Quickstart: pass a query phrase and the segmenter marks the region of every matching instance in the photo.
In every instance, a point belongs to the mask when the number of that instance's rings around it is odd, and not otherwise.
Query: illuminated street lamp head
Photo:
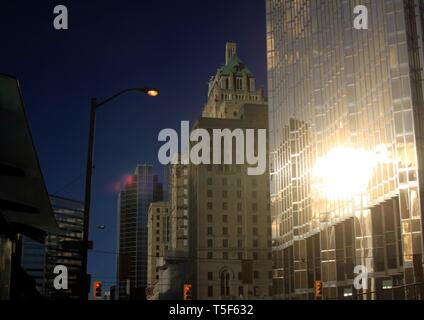
[[[159,90],[152,88],[147,88],[143,89],[143,92],[147,94],[148,96],[153,97],[157,97],[159,94]]]

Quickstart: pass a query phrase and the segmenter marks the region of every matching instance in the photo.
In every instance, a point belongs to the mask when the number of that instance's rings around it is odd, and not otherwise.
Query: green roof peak
[[[238,57],[235,53],[229,60],[226,65],[220,68],[219,70],[219,74],[222,75],[227,75],[234,74],[238,76],[242,76],[242,75],[246,74],[249,76],[254,76],[251,72],[245,65]]]

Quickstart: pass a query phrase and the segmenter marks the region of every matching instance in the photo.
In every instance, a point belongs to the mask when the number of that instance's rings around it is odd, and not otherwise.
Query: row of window
[[[225,289],[221,288],[221,296],[227,297],[231,296],[231,291],[229,287],[227,287],[223,288]],[[213,298],[214,296],[214,286],[208,286],[208,296],[209,298]],[[245,289],[243,286],[239,286],[238,289],[238,295],[241,297],[245,295]],[[255,296],[259,296],[259,287],[257,287],[255,286],[253,290],[253,295]]]
[[[224,253],[223,251],[219,257],[213,253],[215,252],[208,252],[207,255],[207,260],[217,260],[215,259],[229,260],[229,253],[224,251]],[[245,259],[245,254],[242,252],[237,252],[237,260],[239,260],[241,261]],[[258,261],[259,259],[259,252],[253,252],[251,258],[253,259],[251,260]],[[268,253],[268,260],[272,260],[272,253]]]
[[[251,197],[254,199],[256,199],[258,198],[258,194],[257,191],[252,191],[251,193]],[[222,190],[222,192],[221,194],[223,198],[228,198],[228,190]],[[209,189],[207,191],[207,196],[208,198],[212,198],[213,196],[213,190]],[[237,198],[240,199],[242,198],[242,192],[241,190],[237,190],[236,193]]]
[[[258,184],[258,180],[255,178],[251,178],[250,181],[252,186],[257,186]],[[222,178],[221,183],[224,186],[228,186],[228,178]],[[209,185],[213,185],[214,183],[213,177],[212,179],[211,177],[207,179],[207,184]],[[238,187],[241,187],[242,185],[242,181],[241,179],[237,179],[236,183]]]
[[[229,231],[228,227],[223,227],[222,230],[222,235],[226,236],[229,235]],[[210,236],[214,235],[214,232],[213,227],[208,227],[207,230],[207,235]],[[256,227],[252,229],[252,234],[253,236],[257,236],[259,235],[258,228],[257,229]],[[238,235],[242,235],[243,233],[243,228],[239,227],[238,226],[237,231]],[[242,218],[240,215],[239,218]],[[242,223],[240,220],[239,223]]]
[[[207,214],[207,221],[208,223],[212,223],[214,222],[213,215],[209,214],[208,216]],[[257,224],[258,222],[258,216],[256,215],[252,215],[252,220],[253,224]],[[224,223],[228,223],[228,215],[222,215],[222,222]],[[237,217],[237,222],[241,224],[242,222],[243,224],[243,216],[239,215]],[[268,219],[269,221],[267,222],[270,222],[270,219]]]
[[[256,203],[252,203],[251,206],[251,210],[255,212],[259,211],[258,210],[258,204]],[[227,209],[228,211],[228,204],[227,202],[223,202],[222,205],[222,210],[226,211]],[[209,210],[213,210],[213,202],[207,202],[207,209]],[[241,211],[243,207],[242,204],[243,203],[237,203],[237,210],[240,211]]]
[[[207,247],[210,248],[215,248],[214,245],[214,240],[212,239],[208,239],[207,242]],[[224,239],[223,241],[222,239],[222,247],[224,248],[228,248],[229,246],[229,241],[228,239]],[[253,238],[252,243],[253,248],[258,248],[259,246],[259,241],[258,239],[254,239]],[[244,248],[242,240],[238,240],[238,247],[239,249],[243,249]]]

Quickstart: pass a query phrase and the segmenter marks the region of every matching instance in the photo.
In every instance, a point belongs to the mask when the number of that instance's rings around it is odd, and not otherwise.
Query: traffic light
[[[192,295],[192,285],[190,284],[185,284],[184,287],[184,292],[183,299],[186,300],[193,300]]]
[[[320,280],[316,281],[315,282],[314,288],[315,294],[315,298],[322,298],[322,293],[323,285],[322,281],[318,281]]]
[[[103,298],[102,297],[102,282],[100,281],[95,281],[93,287],[93,294],[95,299]]]

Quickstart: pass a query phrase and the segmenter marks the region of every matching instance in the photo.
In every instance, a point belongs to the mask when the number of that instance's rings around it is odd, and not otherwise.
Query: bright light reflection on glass
[[[333,149],[324,156],[318,159],[314,168],[314,175],[318,182],[315,187],[324,198],[331,200],[344,200],[351,199],[355,196],[362,194],[366,192],[370,181],[373,175],[374,168],[378,163],[387,161],[387,149],[383,146],[378,146],[375,151],[371,151],[363,149],[357,149],[346,147],[338,147]]]

